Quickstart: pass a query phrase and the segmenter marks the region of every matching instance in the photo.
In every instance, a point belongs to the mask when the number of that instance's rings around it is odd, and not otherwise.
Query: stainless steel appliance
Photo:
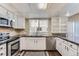
[[[6,33],[1,32],[0,35],[0,42],[2,42],[6,40],[8,40],[6,43],[6,51],[7,55],[11,56],[12,55],[17,51],[19,50],[19,44],[20,46],[19,42],[18,37],[14,37],[16,38],[12,37],[14,38],[10,37],[9,33],[5,32]]]
[[[7,48],[7,44],[5,43],[3,44],[1,44],[0,47],[0,52],[1,50],[0,55],[3,56],[1,55],[6,56],[7,56],[8,52],[7,54],[8,49]],[[0,42],[4,42],[6,39],[6,42],[9,38],[10,40],[9,33],[5,32],[6,33],[0,32]],[[2,53],[2,51],[3,51],[3,52]]]
[[[19,50],[19,46],[20,44],[19,40],[14,40],[8,43],[8,56],[12,56],[14,54]]]
[[[11,27],[12,27],[12,20],[11,20],[4,18],[0,17],[0,26]]]

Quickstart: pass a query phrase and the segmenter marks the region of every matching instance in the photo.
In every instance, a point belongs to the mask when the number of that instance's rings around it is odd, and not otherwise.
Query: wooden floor
[[[61,56],[58,51],[18,51],[12,56]]]
[[[49,56],[61,56],[61,54],[57,51],[48,51]]]

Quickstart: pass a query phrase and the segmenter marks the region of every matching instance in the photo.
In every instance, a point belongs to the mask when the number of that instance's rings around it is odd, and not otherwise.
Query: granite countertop
[[[6,43],[16,40],[20,37],[18,36],[11,36],[10,39],[4,40],[5,41],[0,41],[0,45]]]
[[[10,36],[10,39],[2,41],[0,41],[0,45],[6,43],[13,41],[21,37],[53,37],[51,36],[36,36],[24,35],[13,35],[15,36]]]
[[[18,35],[21,37],[53,37],[51,36],[38,36],[26,35]]]
[[[77,41],[68,40],[68,38],[66,37],[58,36],[58,38],[60,38],[69,42],[73,43],[77,45],[79,45],[79,42]]]

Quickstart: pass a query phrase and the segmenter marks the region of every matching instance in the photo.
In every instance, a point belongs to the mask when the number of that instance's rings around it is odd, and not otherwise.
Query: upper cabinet
[[[59,31],[59,22],[58,17],[52,17],[51,22],[51,32],[54,33],[58,33]]]
[[[59,17],[59,33],[67,33],[67,22],[68,18],[66,17]]]
[[[51,22],[51,32],[54,33],[66,33],[67,31],[66,27],[67,29],[67,17],[52,17]]]
[[[25,29],[25,17],[21,16],[14,16],[14,22],[13,27],[16,29]]]
[[[7,14],[7,18],[10,20],[15,20],[13,19],[14,15],[12,12],[8,11]]]
[[[0,7],[0,17],[3,17],[7,18],[7,10],[1,6]]]
[[[25,29],[25,17],[21,16],[18,16],[18,14],[16,15],[15,13],[17,12],[14,13],[5,8],[1,6],[0,7],[0,17],[6,18],[6,19],[14,21],[13,22],[12,25],[13,23],[13,28],[18,29]]]

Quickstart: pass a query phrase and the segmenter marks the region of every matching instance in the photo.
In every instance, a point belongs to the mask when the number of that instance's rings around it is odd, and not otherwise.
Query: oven
[[[8,56],[12,56],[14,54],[18,51],[20,46],[19,47],[20,43],[18,39],[15,40],[8,43]]]

